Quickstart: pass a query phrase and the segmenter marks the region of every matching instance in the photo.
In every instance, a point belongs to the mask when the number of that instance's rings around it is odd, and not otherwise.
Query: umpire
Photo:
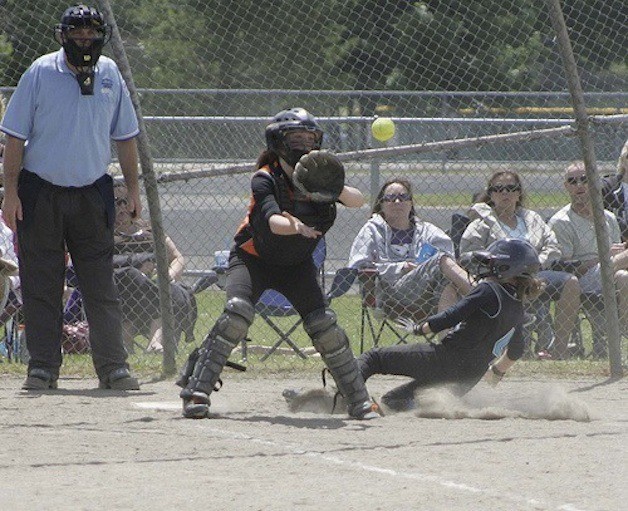
[[[120,390],[139,390],[139,383],[129,372],[122,338],[121,315],[112,269],[114,205],[113,180],[106,172],[111,159],[110,139],[116,141],[120,164],[129,192],[128,209],[135,217],[141,213],[137,168],[137,149],[135,139],[139,132],[137,119],[125,84],[115,63],[100,53],[110,37],[110,30],[97,10],[83,5],[67,8],[55,30],[55,38],[63,48],[38,58],[22,76],[8,106],[0,128],[7,136],[4,160],[4,187],[3,215],[7,225],[18,234],[20,275],[22,286],[27,344],[31,356],[24,390],[56,389],[61,364],[62,296],[64,285],[66,247],[69,252],[83,293],[90,334],[93,362],[100,381],[99,387]]]

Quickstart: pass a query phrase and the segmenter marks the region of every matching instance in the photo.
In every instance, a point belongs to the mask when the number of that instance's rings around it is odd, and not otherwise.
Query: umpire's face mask
[[[94,67],[100,57],[105,40],[103,33],[93,28],[77,28],[70,30],[63,34],[62,39],[62,43],[68,62],[74,66],[77,70],[76,76],[81,90],[82,95],[93,95],[94,87]]]

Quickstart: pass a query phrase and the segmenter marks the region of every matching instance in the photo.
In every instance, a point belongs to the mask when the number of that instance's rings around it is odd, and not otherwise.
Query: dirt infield
[[[416,412],[390,415],[364,424],[324,412],[290,412],[280,393],[286,387],[318,387],[315,376],[258,378],[230,373],[222,390],[213,396],[213,419],[193,421],[181,418],[177,389],[171,381],[144,384],[141,392],[127,394],[95,390],[96,381],[61,379],[60,390],[33,394],[18,390],[21,380],[6,376],[0,379],[0,415],[2,446],[0,450],[0,510],[311,510],[318,509],[399,511],[404,510],[627,510],[628,379],[608,384],[602,381],[529,381],[508,378],[496,390],[480,386],[463,402],[440,392],[426,397],[427,408],[420,412],[433,418],[419,418]],[[368,385],[376,397],[400,380],[375,377]]]

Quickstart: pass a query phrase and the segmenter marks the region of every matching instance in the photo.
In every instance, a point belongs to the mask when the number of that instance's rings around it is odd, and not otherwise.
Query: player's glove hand
[[[404,317],[400,317],[395,320],[396,324],[404,330],[414,335],[419,336],[423,336],[425,335],[422,330],[422,323],[420,324],[415,323],[409,319]]]
[[[499,383],[500,383],[504,376],[505,376],[505,372],[500,371],[494,364],[490,364],[488,370],[484,376],[484,380],[490,385],[494,387]]]
[[[340,160],[333,154],[325,151],[314,150],[302,156],[296,165],[293,176],[293,181],[296,188],[306,199],[316,202],[335,202],[338,198],[344,187],[345,181],[345,171],[344,166]]]

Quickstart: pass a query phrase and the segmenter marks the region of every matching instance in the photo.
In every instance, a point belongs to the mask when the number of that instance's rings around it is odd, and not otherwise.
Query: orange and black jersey
[[[235,244],[245,251],[262,259],[271,264],[282,265],[291,265],[298,264],[310,258],[319,240],[305,237],[301,235],[276,235],[271,232],[269,222],[270,216],[287,211],[305,224],[318,230],[325,234],[332,226],[336,217],[336,205],[332,203],[318,203],[296,198],[293,184],[277,162],[273,164],[264,167],[255,172],[251,181],[252,194],[248,211],[235,236]]]

